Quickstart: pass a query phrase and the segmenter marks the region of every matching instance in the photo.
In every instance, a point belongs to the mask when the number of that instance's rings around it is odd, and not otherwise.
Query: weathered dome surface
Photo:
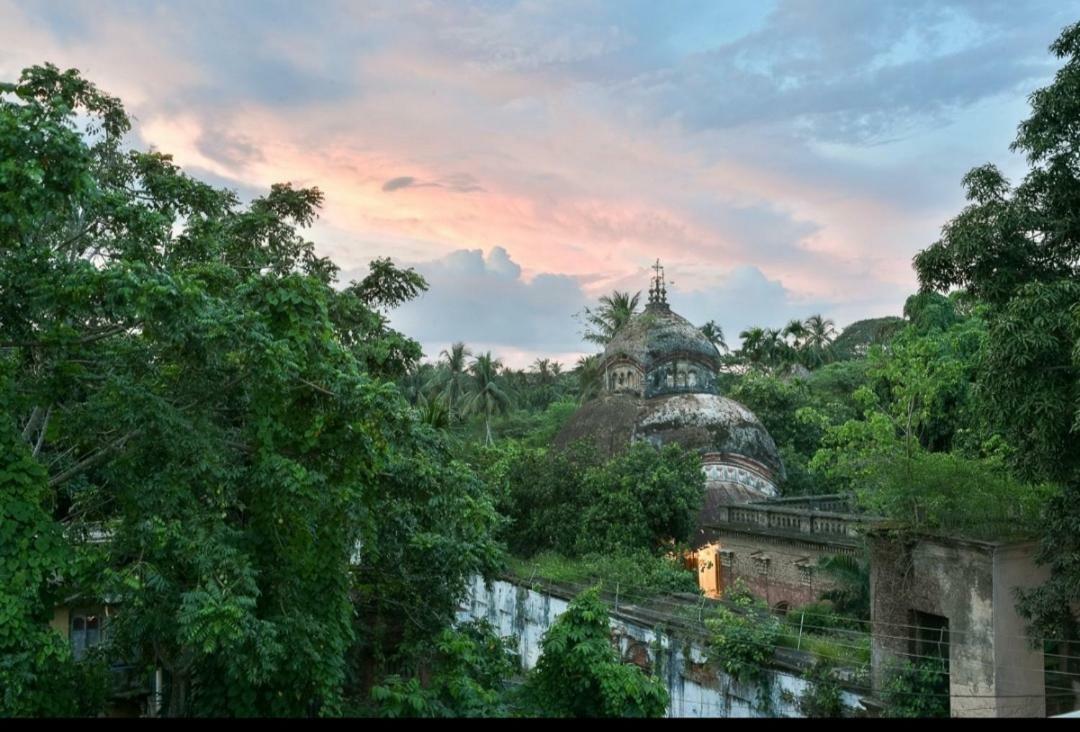
[[[622,327],[605,349],[603,360],[608,361],[620,358],[629,358],[641,365],[646,371],[679,355],[695,357],[710,364],[714,369],[720,366],[719,354],[715,346],[691,323],[665,306],[650,305],[645,311],[634,316]]]
[[[776,445],[766,429],[751,411],[736,401],[714,394],[675,394],[645,401],[635,429],[634,439],[646,439],[658,445],[674,442],[688,449],[695,449],[706,455],[732,455],[747,458],[765,468],[774,481],[786,477],[783,465]]]
[[[647,440],[656,445],[676,443],[687,449],[697,450],[709,461],[709,456],[731,456],[742,457],[760,465],[772,481],[785,477],[784,468],[774,441],[760,422],[747,408],[732,400],[713,394],[676,394],[645,400],[624,394],[602,396],[585,404],[571,417],[555,437],[554,447],[561,448],[581,439],[590,439],[602,454],[609,456],[626,449],[633,440]]]
[[[584,404],[573,414],[556,435],[552,446],[562,449],[579,440],[590,440],[603,457],[610,457],[626,449],[632,440],[642,402],[639,398],[628,394],[606,394],[598,397]]]

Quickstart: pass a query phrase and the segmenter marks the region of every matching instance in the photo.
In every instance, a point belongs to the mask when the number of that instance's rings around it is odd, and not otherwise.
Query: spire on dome
[[[658,258],[653,266],[654,274],[651,280],[649,291],[648,305],[659,308],[668,308],[666,296],[666,286],[664,274],[664,270]]]

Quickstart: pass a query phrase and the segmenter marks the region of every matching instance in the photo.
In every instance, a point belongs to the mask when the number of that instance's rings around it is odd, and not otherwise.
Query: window
[[[912,637],[909,650],[914,657],[942,659],[947,663],[949,659],[949,622],[947,617],[912,610],[911,615]]]
[[[73,656],[78,660],[84,657],[88,649],[100,645],[102,638],[102,619],[99,613],[79,610],[72,613],[70,624],[70,639],[72,644]]]

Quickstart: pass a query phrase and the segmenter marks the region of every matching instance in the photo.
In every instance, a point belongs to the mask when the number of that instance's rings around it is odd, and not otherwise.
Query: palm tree
[[[434,367],[430,364],[424,363],[422,364],[414,364],[408,368],[400,381],[402,393],[411,404],[416,405],[425,398],[425,392],[429,390],[437,376]]]
[[[466,361],[472,354],[463,342],[457,342],[451,345],[450,351],[443,350],[440,355],[440,366],[445,369],[442,375],[443,387],[443,394],[451,419],[457,414],[456,408],[461,398],[468,390],[469,375]]]
[[[583,403],[591,399],[600,393],[602,385],[602,375],[599,368],[600,355],[595,354],[587,356],[583,356],[578,359],[574,369],[577,375],[579,387],[579,400]]]
[[[803,323],[807,332],[807,344],[815,348],[823,350],[831,344],[836,335],[835,323],[830,319],[823,318],[819,313],[810,317]]]
[[[600,305],[597,309],[586,308],[584,314],[587,329],[583,337],[587,341],[601,345],[605,345],[611,341],[615,335],[630,319],[635,314],[640,298],[640,291],[631,296],[628,292],[623,292],[616,290],[610,295],[600,297]]]
[[[442,395],[436,395],[429,399],[421,394],[416,404],[422,422],[438,430],[444,430],[450,425],[450,412]]]
[[[546,385],[551,382],[553,375],[551,369],[551,363],[549,359],[545,358],[538,358],[533,362],[533,367],[538,377],[539,384]]]
[[[470,366],[470,370],[474,378],[474,389],[466,405],[466,412],[473,414],[483,414],[485,422],[486,444],[490,446],[493,442],[490,426],[490,421],[493,414],[506,412],[510,405],[510,398],[500,383],[498,372],[502,365],[500,361],[487,352],[476,357]]]
[[[728,350],[722,329],[715,321],[709,319],[700,329],[701,333],[705,336],[707,340],[720,350],[727,352]]]
[[[778,370],[791,364],[795,359],[795,350],[785,341],[785,331],[780,329],[770,329],[763,330],[762,343],[761,347],[763,351],[765,364],[774,370]]]
[[[765,332],[762,328],[755,326],[738,333],[742,343],[739,350],[750,366],[755,367],[764,368],[766,364],[765,352],[763,346],[765,338]]]
[[[807,353],[807,359],[812,365],[816,366],[830,359],[832,343],[837,334],[833,320],[823,318],[820,314],[809,316],[804,323],[806,334],[804,348]]]
[[[791,346],[796,350],[802,350],[805,344],[805,340],[808,334],[807,329],[803,322],[793,318],[785,327],[782,332],[785,338],[791,338]]]

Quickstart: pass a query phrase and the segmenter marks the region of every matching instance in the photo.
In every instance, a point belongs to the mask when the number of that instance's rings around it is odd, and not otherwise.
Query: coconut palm
[[[422,422],[436,429],[444,430],[450,425],[450,412],[442,394],[435,395],[430,398],[420,394],[416,404]]]
[[[434,366],[427,363],[419,364],[413,363],[399,381],[402,393],[411,404],[416,405],[425,398],[425,392],[429,390],[437,376]]]
[[[720,350],[724,352],[728,352],[728,347],[726,343],[722,329],[715,321],[710,320],[700,327],[700,330],[707,340]]]
[[[640,291],[632,295],[616,290],[610,295],[600,297],[600,305],[596,309],[586,308],[584,312],[586,331],[583,337],[589,342],[605,345],[611,341],[615,335],[630,319],[636,312],[640,298]]]
[[[836,336],[836,331],[833,321],[825,318],[818,314],[808,317],[804,323],[806,335],[803,345],[804,357],[807,366],[812,367],[819,366],[829,360],[832,355],[832,343]]]
[[[739,350],[742,356],[750,366],[760,368],[766,367],[766,353],[764,348],[765,332],[762,328],[755,326],[738,333],[742,343]]]
[[[832,342],[835,338],[837,334],[834,321],[824,318],[819,314],[815,314],[806,319],[804,324],[807,334],[806,341],[807,345],[820,350],[825,350]]]
[[[440,355],[440,366],[443,370],[441,377],[441,383],[442,391],[450,417],[454,418],[457,414],[459,404],[463,396],[468,392],[470,379],[468,371],[467,360],[472,354],[463,342],[455,342],[448,351],[444,349]]]
[[[802,321],[792,318],[782,331],[785,339],[790,338],[792,347],[796,350],[800,350],[804,347],[808,333],[807,328]]]
[[[583,403],[595,397],[600,393],[602,385],[602,376],[599,366],[601,356],[594,354],[587,356],[583,356],[578,359],[574,369],[578,379],[580,401]]]
[[[490,425],[491,418],[494,414],[505,413],[509,408],[511,399],[501,384],[499,370],[503,364],[488,352],[476,357],[469,368],[474,378],[473,390],[466,403],[466,412],[472,414],[483,414],[485,423],[486,444],[490,446],[493,442]]]
[[[537,380],[540,385],[548,385],[553,379],[550,360],[546,358],[537,358],[533,364],[533,368],[537,376]]]

